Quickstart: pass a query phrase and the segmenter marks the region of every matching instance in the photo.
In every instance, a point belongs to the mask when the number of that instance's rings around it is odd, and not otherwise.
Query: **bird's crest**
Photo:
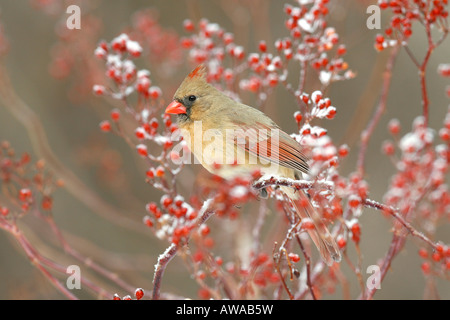
[[[212,87],[208,84],[207,79],[207,73],[205,65],[199,65],[187,75],[175,93],[174,98],[177,99],[182,99],[187,96],[191,95],[195,95],[199,96],[206,95],[211,92]]]
[[[190,79],[199,78],[204,78],[206,75],[206,67],[202,64],[198,66],[188,75],[189,80]]]

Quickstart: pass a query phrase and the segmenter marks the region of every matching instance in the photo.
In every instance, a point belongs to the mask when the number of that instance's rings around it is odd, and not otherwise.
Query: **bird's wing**
[[[235,143],[238,148],[243,148],[249,153],[263,159],[291,169],[307,173],[309,169],[307,162],[308,158],[305,154],[303,147],[289,135],[272,123],[263,123],[255,121],[250,125],[242,122],[236,123],[237,129],[235,132]]]

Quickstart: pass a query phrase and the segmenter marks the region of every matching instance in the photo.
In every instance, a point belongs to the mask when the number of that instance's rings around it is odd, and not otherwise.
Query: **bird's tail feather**
[[[306,219],[310,219],[313,224],[314,228],[307,229],[308,233],[315,245],[318,249],[321,257],[327,265],[331,265],[335,262],[340,262],[341,258],[340,252],[335,240],[328,230],[317,210],[313,206],[304,192],[300,190],[296,191],[288,187],[282,187],[283,192],[288,196],[292,203],[298,216],[301,220]]]

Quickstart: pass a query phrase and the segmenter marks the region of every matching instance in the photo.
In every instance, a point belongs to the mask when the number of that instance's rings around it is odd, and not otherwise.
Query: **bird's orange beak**
[[[165,111],[165,113],[172,114],[185,114],[186,112],[186,107],[184,106],[179,102],[175,100],[168,105]]]

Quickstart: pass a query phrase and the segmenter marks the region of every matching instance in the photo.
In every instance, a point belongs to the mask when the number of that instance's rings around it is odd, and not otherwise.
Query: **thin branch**
[[[311,261],[310,257],[306,251],[306,250],[301,240],[299,235],[297,233],[296,238],[296,239],[300,247],[302,252],[305,259],[306,277],[306,282],[313,300],[317,300],[316,296],[314,292],[312,283],[311,278]]]
[[[254,183],[253,187],[257,189],[264,188],[270,186],[287,186],[299,190],[305,190],[313,188],[321,188],[333,191],[333,184],[328,182],[318,182],[303,180],[295,180],[287,178],[277,177],[264,177]],[[392,207],[367,198],[362,200],[362,206],[379,210],[387,213],[393,216],[397,220],[410,232],[412,236],[416,237],[427,243],[435,249],[436,249],[437,245],[422,233],[418,231],[400,215],[399,210]]]
[[[153,281],[153,287],[152,300],[159,300],[161,296],[160,290],[163,276],[167,266],[171,260],[175,257],[179,250],[181,246],[171,243],[164,253],[159,256],[157,263],[155,266],[155,271]],[[192,225],[197,227],[201,225],[207,221],[214,213],[212,209],[213,200],[209,199],[204,202],[198,218],[194,221]],[[191,233],[192,231],[195,229],[191,229]]]
[[[154,284],[152,298],[154,300],[160,300],[160,289],[163,275],[168,264],[176,255],[179,249],[177,245],[171,242],[171,245],[167,248],[165,252],[159,256],[158,261],[155,267],[155,271],[153,281],[153,286]]]
[[[391,215],[405,227],[409,232],[412,236],[416,237],[429,244],[433,249],[437,249],[437,244],[431,240],[422,233],[418,231],[408,222],[401,216],[398,210],[390,206],[382,204],[370,199],[364,199],[362,203],[365,207],[369,207],[375,209],[380,210]]]
[[[62,163],[59,160],[53,152],[50,146],[43,126],[35,112],[18,96],[13,87],[3,61],[0,64],[0,101],[3,105],[26,129],[33,147],[36,153],[40,158],[44,159],[50,171],[64,181],[65,188],[74,196],[85,204],[93,212],[98,214],[107,220],[113,223],[129,229],[135,232],[148,234],[140,222],[131,219],[111,205],[102,200],[97,194],[86,185],[69,169]]]
[[[376,110],[374,115],[364,131],[361,134],[361,144],[357,162],[357,169],[361,176],[365,175],[364,174],[364,167],[366,154],[369,141],[377,125],[386,109],[388,95],[389,93],[391,81],[395,60],[399,52],[400,46],[396,46],[392,48],[385,70],[383,74],[383,82],[379,102]]]

